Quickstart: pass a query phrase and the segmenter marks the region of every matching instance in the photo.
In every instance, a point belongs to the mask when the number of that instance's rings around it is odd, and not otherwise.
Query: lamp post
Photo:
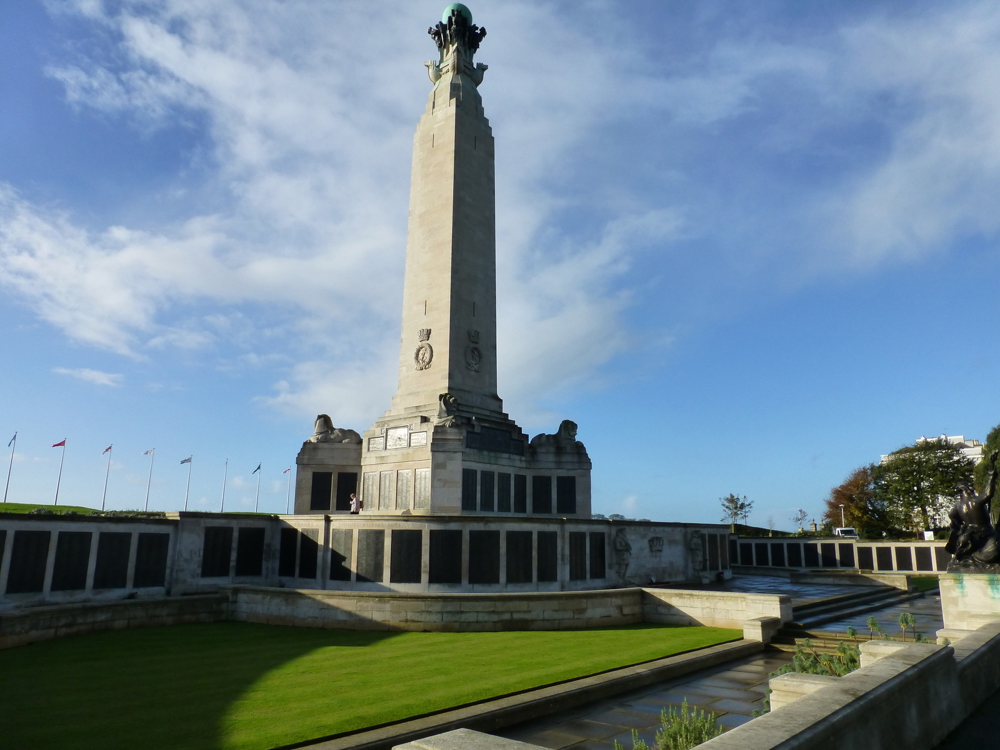
[[[844,504],[840,504],[839,506],[841,510],[842,522],[842,527],[846,527],[845,515],[844,510]]]

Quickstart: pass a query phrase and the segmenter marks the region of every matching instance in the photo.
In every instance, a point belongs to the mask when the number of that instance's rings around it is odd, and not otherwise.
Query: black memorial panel
[[[518,513],[527,513],[527,475],[514,474],[513,501],[513,512]]]
[[[23,530],[14,532],[6,592],[10,594],[23,593],[37,593],[43,590],[51,532],[46,530]]]
[[[297,529],[289,527],[280,529],[279,558],[278,575],[282,577],[295,577],[296,571],[297,549],[299,533]]]
[[[205,528],[203,548],[201,577],[229,577],[233,535],[233,527],[227,526],[210,526]]]
[[[931,549],[932,548],[924,546],[914,547],[916,566],[917,571],[933,571],[933,563]]]
[[[892,553],[892,549],[889,547],[876,547],[876,570],[893,570]]]
[[[836,544],[832,543],[822,543],[820,547],[821,563],[823,567],[837,567],[837,561]]]
[[[901,571],[912,571],[913,567],[911,551],[910,547],[902,546],[895,548],[896,564],[896,570]]]
[[[235,572],[235,576],[262,576],[265,538],[265,529],[261,527],[240,527],[238,531]]]
[[[538,514],[552,514],[552,477],[548,475],[534,475],[532,478],[532,512]]]
[[[422,530],[393,529],[391,533],[390,566],[390,583],[421,583]]]
[[[337,480],[337,484],[335,506],[335,510],[340,511],[350,511],[350,495],[357,492],[358,473],[354,472],[339,472]]]
[[[357,581],[372,582],[382,582],[384,573],[384,531],[379,529],[363,529],[359,531],[358,540]]]
[[[840,567],[844,567],[851,568],[855,567],[855,560],[854,545],[850,543],[839,543],[838,547],[840,563]]]
[[[868,546],[862,547],[857,547],[858,568],[862,570],[875,570],[873,548]]]
[[[577,497],[576,488],[576,476],[558,476],[556,479],[556,503],[557,513],[564,514],[575,514]]]
[[[298,578],[313,579],[317,578],[318,569],[319,537],[319,530],[314,528],[301,529],[299,548],[299,563]]]
[[[747,566],[751,566],[754,564],[753,553],[753,543],[741,542],[739,545],[739,560],[741,565]]]
[[[551,582],[558,581],[558,532],[550,531],[538,531],[537,536],[537,581],[542,582]]]
[[[7,534],[6,529],[0,529],[0,560],[2,560],[5,549],[5,545],[6,539]]]
[[[311,479],[310,510],[319,511],[329,511],[331,506],[332,482],[332,472],[312,472]]]
[[[125,588],[127,583],[127,574],[130,552],[132,534],[127,532],[99,532],[98,545],[93,589],[104,589]]]
[[[506,577],[507,583],[529,583],[533,582],[532,569],[532,531],[506,531]]]
[[[166,533],[152,533],[138,533],[136,553],[136,562],[133,583],[134,588],[155,587],[165,586],[170,535]]]
[[[482,511],[494,512],[494,495],[495,473],[491,471],[481,471],[480,476],[479,509]]]
[[[429,530],[429,583],[458,584],[462,583],[462,530]]]
[[[730,538],[728,545],[724,546],[724,550],[727,550],[730,558],[734,564],[739,564],[738,549],[738,543],[736,539]]]
[[[91,546],[92,532],[84,532],[62,531],[57,535],[56,552],[51,587],[51,591],[70,590],[82,590],[86,588],[86,583]]]
[[[786,563],[785,558],[785,544],[781,542],[774,542],[770,544],[771,560],[771,565],[777,567],[785,567]]]
[[[512,487],[511,478],[512,475],[508,473],[497,473],[497,512],[511,512],[511,491]]]
[[[715,534],[707,534],[708,546],[708,552],[709,570],[720,570],[719,555],[719,547],[721,535]]]
[[[569,532],[569,561],[570,565],[569,574],[570,580],[583,580],[587,578],[587,536],[585,532]]]
[[[936,567],[936,571],[946,571],[949,564],[953,556],[942,546],[934,547],[934,552]]]
[[[495,584],[500,582],[500,531],[488,530],[469,531],[469,584]]]
[[[803,567],[801,545],[798,543],[792,543],[787,545],[787,554],[789,567]]]
[[[755,551],[755,564],[758,566],[769,566],[770,564],[768,552],[768,543],[754,543]]]
[[[819,549],[817,543],[804,543],[804,557],[805,567],[814,568],[819,567]]]
[[[589,537],[590,541],[589,560],[590,564],[589,571],[589,579],[602,579],[607,577],[606,568],[606,554],[607,536],[605,532],[590,532]]]
[[[473,469],[463,469],[462,476],[462,511],[475,511],[477,508],[477,478],[478,472]]]
[[[353,529],[330,529],[331,558],[330,569],[330,579],[338,581],[351,581],[351,575],[350,567],[353,539]]]

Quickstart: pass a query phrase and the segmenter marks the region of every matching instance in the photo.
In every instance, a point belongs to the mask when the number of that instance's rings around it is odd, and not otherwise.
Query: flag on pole
[[[105,454],[112,450],[113,445],[109,445],[102,453],[103,456]]]
[[[65,447],[66,445],[66,439],[63,440],[52,445],[52,447]]]
[[[153,454],[155,449],[151,449],[146,451],[141,455],[151,455]]]
[[[288,473],[291,471],[291,467],[290,467],[282,472],[283,474]]]
[[[252,473],[253,474],[257,473],[261,468],[262,463],[259,463],[258,466]]]
[[[16,438],[17,434],[16,431],[15,433],[11,440],[9,441],[8,446],[10,448]]]
[[[181,461],[180,464],[184,464],[191,463],[193,458],[193,456],[189,456],[189,457]]]

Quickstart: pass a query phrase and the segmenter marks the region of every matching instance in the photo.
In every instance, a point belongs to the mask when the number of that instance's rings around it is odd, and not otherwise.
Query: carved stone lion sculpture
[[[307,441],[313,443],[343,443],[360,444],[362,439],[358,432],[350,429],[339,428],[335,428],[330,417],[325,414],[319,414],[315,420],[314,433]]]
[[[532,438],[530,442],[531,446],[536,448],[541,447],[551,447],[565,449],[583,449],[584,447],[582,443],[576,440],[578,427],[576,423],[570,420],[563,420],[556,434],[539,434]]]

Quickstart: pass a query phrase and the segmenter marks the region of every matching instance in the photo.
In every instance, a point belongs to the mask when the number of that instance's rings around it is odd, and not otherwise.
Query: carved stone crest
[[[465,349],[465,361],[467,369],[473,372],[480,372],[482,356],[481,350],[477,346],[471,345]]]
[[[650,554],[657,556],[661,555],[664,547],[664,538],[657,536],[648,538],[648,543]]]
[[[480,340],[480,331],[476,330],[469,329],[467,332],[469,341],[472,344],[479,344]]]
[[[429,343],[429,339],[431,334],[431,328],[419,329],[418,336],[419,343],[415,351],[414,358],[416,370],[420,371],[428,369],[431,365],[433,357],[433,349]]]

